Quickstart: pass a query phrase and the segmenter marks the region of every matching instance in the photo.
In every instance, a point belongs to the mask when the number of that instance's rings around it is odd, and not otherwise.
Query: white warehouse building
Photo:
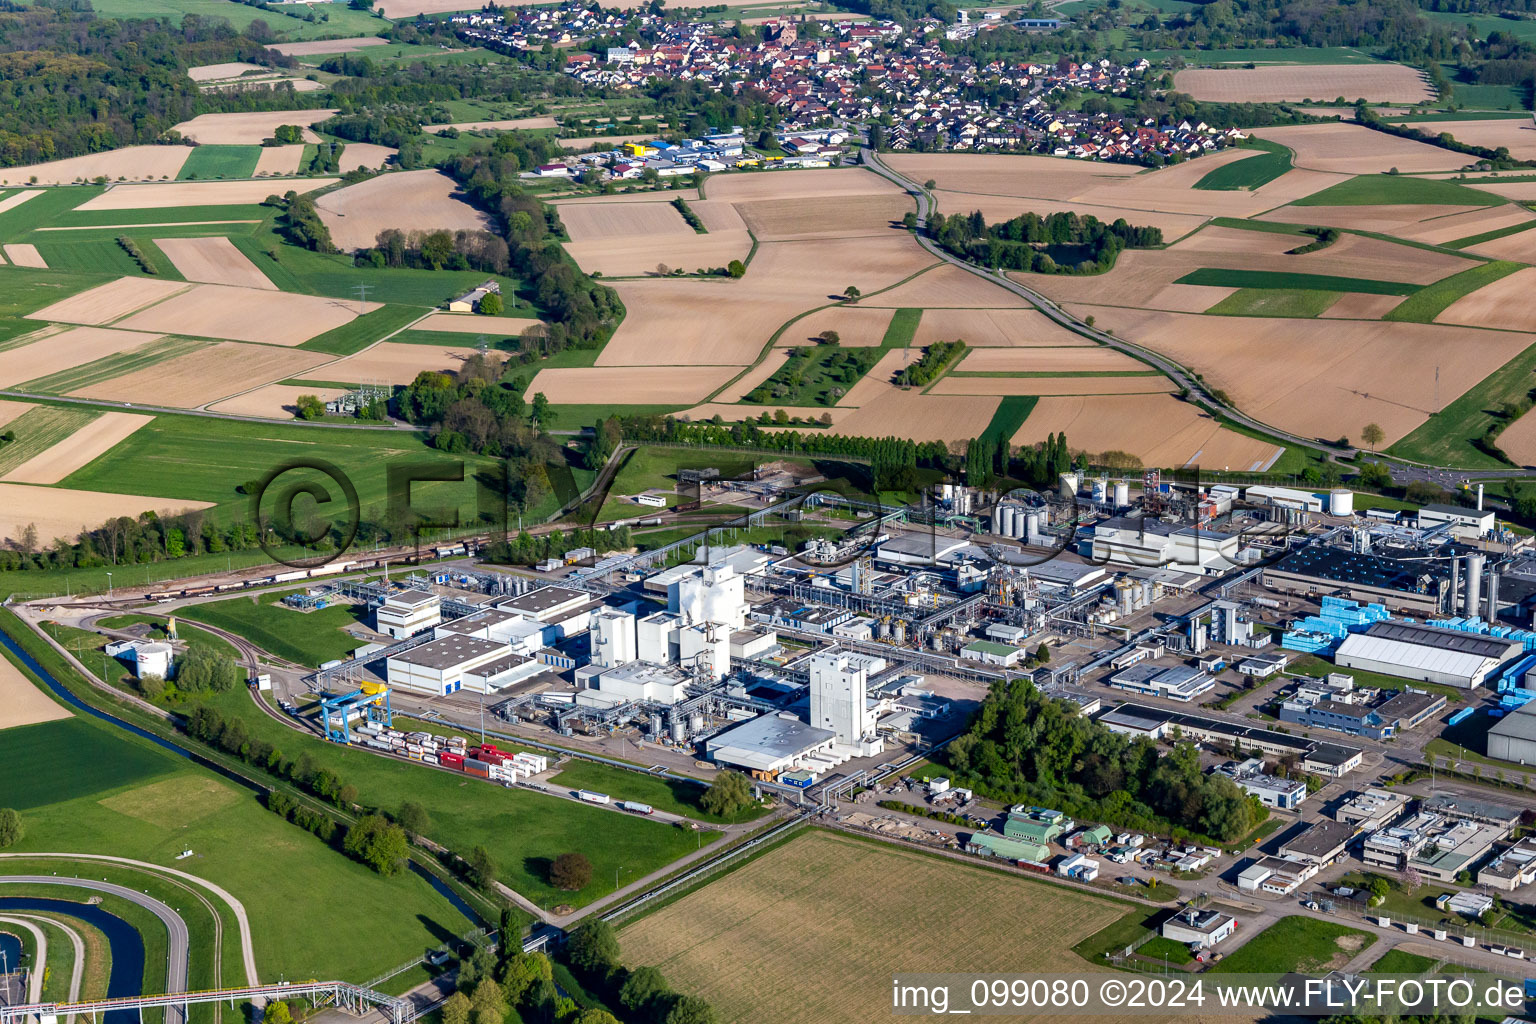
[[[1350,634],[1337,649],[1336,665],[1469,689],[1481,685],[1505,662],[1519,654],[1523,648],[1519,642],[1497,637],[1393,621],[1374,622],[1365,632]]]
[[[465,689],[486,693],[500,689],[537,674],[543,667],[537,660],[513,652],[506,643],[468,636],[454,635],[432,641],[387,658],[387,677],[390,687],[417,693],[447,695]]]

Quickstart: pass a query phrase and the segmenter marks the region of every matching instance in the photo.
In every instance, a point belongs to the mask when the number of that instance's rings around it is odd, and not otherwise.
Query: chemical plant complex
[[[524,571],[488,564],[470,542],[409,564],[338,562],[327,567],[147,594],[158,613],[195,625],[201,604],[236,591],[283,586],[276,612],[294,621],[336,604],[353,608],[351,655],[306,669],[245,644],[252,699],[284,725],[366,753],[458,775],[492,804],[514,788],[702,830],[700,821],[625,795],[624,786],[554,782],[580,763],[698,788],[736,771],[778,829],[806,823],[1165,906],[1154,936],[1186,949],[1198,970],[1285,914],[1342,918],[1396,942],[1428,940],[1449,962],[1491,971],[1536,951],[1536,937],[1512,928],[1508,905],[1529,903],[1536,875],[1529,765],[1536,764],[1536,552],[1477,504],[1384,511],[1348,491],[1174,484],[1153,473],[1131,480],[1062,479],[1054,490],[987,493],[947,484],[904,506],[752,481],[709,480],[699,499],[748,507],[738,524],[709,528],[659,550],[602,557],[583,548]],[[989,693],[1027,681],[1065,717],[1185,764],[1265,824],[1236,843],[1076,817],[1061,808],[989,800],[949,753]],[[79,622],[107,633],[124,668],[176,677],[179,643],[105,628],[86,612]],[[1384,909],[1368,881],[1374,872],[1432,883],[1433,905]],[[594,905],[618,916],[683,882],[657,871]],[[537,921],[528,948],[556,941],[582,914],[519,902]],[[740,543],[737,531],[780,524],[819,528],[801,543]],[[683,876],[745,851],[740,827]],[[1135,970],[1135,946],[1094,955]]]

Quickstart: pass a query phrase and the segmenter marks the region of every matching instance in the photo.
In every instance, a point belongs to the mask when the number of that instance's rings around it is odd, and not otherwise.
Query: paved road
[[[1129,355],[1151,365],[1208,406],[1221,410],[1222,414],[1245,426],[1282,439],[1290,444],[1308,448],[1329,457],[1354,454],[1353,450],[1341,450],[1312,439],[1294,435],[1252,418],[1218,400],[1207,388],[1180,365],[1155,352],[1093,328],[1067,313],[1045,296],[999,273],[994,273],[958,258],[942,249],[920,230],[916,235],[918,242],[935,257],[987,280],[1023,298],[1060,326]],[[918,184],[885,166],[873,150],[863,149],[860,154],[863,165],[905,189],[915,197],[918,207],[918,225],[925,228],[934,201]]]
[[[169,906],[137,890],[104,881],[53,875],[0,875],[0,885],[9,883],[57,885],[88,889],[128,900],[150,911],[166,926],[168,933],[166,984],[165,992],[169,994],[187,991],[188,956],[189,943],[187,926],[183,918]],[[168,1009],[166,1020],[170,1021],[172,1013],[181,1011]],[[28,853],[28,857],[49,856]],[[181,1013],[181,1020],[185,1023],[185,1015]]]
[[[238,924],[243,964],[246,976],[246,984],[253,987],[261,984],[257,972],[248,916],[242,902],[219,885],[185,871],[148,862],[109,855],[74,853],[28,853],[24,854],[0,854],[0,858],[53,859],[73,861],[88,860],[128,866],[163,875],[169,875],[207,889],[227,904],[235,916]],[[63,878],[52,878],[56,883],[71,884],[72,880]],[[144,896],[135,890],[127,889],[136,896]],[[185,981],[185,965],[183,961],[182,977]],[[169,993],[183,989],[167,989]],[[185,927],[182,923],[182,931],[185,936]]]
[[[23,928],[32,935],[36,948],[29,976],[29,988],[26,998],[28,1002],[37,1003],[42,1002],[42,989],[47,957],[47,938],[44,932],[32,919],[18,916],[0,916],[0,922],[11,924]],[[13,970],[20,965],[10,965]]]

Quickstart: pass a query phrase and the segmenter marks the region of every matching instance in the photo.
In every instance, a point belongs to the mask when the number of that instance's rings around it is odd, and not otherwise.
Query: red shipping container
[[[464,765],[465,759],[463,755],[450,752],[444,752],[439,755],[441,763],[445,766],[457,769],[462,770]]]

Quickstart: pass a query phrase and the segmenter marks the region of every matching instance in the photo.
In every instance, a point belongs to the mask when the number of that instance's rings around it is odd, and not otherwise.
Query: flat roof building
[[[1106,681],[1108,686],[1138,694],[1184,702],[1188,702],[1213,688],[1215,681],[1199,669],[1181,665],[1170,667],[1141,662],[1112,675]]]
[[[1449,523],[1451,536],[1461,540],[1474,540],[1489,536],[1493,531],[1495,523],[1495,512],[1490,509],[1483,510],[1443,504],[1431,504],[1420,509],[1417,518],[1419,528],[1429,528]]]
[[[1325,866],[1343,856],[1349,842],[1357,833],[1354,826],[1341,822],[1324,819],[1314,824],[1298,836],[1282,845],[1279,852],[1285,857],[1321,866]]]
[[[836,734],[830,730],[814,728],[788,713],[766,714],[707,739],[705,746],[706,756],[717,762],[745,769],[758,778],[768,778],[787,768],[794,767],[799,760],[824,752],[830,753],[836,740]]]
[[[474,637],[454,635],[434,640],[390,657],[386,661],[387,680],[391,687],[418,693],[446,695],[465,688],[487,693],[492,678],[471,672],[512,654],[507,644]]]
[[[1372,624],[1363,632],[1351,634],[1343,640],[1334,657],[1338,665],[1468,689],[1479,686],[1506,661],[1518,655],[1522,649],[1520,642],[1496,637],[1392,621],[1380,621]]]
[[[1265,587],[1293,594],[1339,595],[1359,601],[1380,603],[1392,610],[1431,615],[1442,613],[1444,599],[1450,588],[1451,572],[1437,563],[1409,562],[1374,554],[1353,552],[1314,544],[1300,549],[1264,569],[1262,580]]]
[[[1178,942],[1210,948],[1231,935],[1236,929],[1236,918],[1209,908],[1188,908],[1178,912],[1162,924],[1160,931],[1162,936]]]
[[[551,585],[542,587],[521,595],[501,599],[496,602],[497,607],[541,621],[551,621],[566,613],[573,611],[593,601],[592,596],[586,592],[565,587]]]
[[[1480,869],[1477,876],[1477,883],[1505,891],[1513,891],[1536,880],[1536,837],[1526,836],[1515,843],[1498,851],[1490,862]]]
[[[1377,788],[1371,788],[1364,791],[1352,793],[1334,815],[1339,822],[1363,831],[1372,831],[1387,827],[1398,819],[1406,810],[1409,799],[1404,793]]]
[[[1486,743],[1489,757],[1524,764],[1536,763],[1536,701],[1528,703],[1506,715],[1488,730]]]

